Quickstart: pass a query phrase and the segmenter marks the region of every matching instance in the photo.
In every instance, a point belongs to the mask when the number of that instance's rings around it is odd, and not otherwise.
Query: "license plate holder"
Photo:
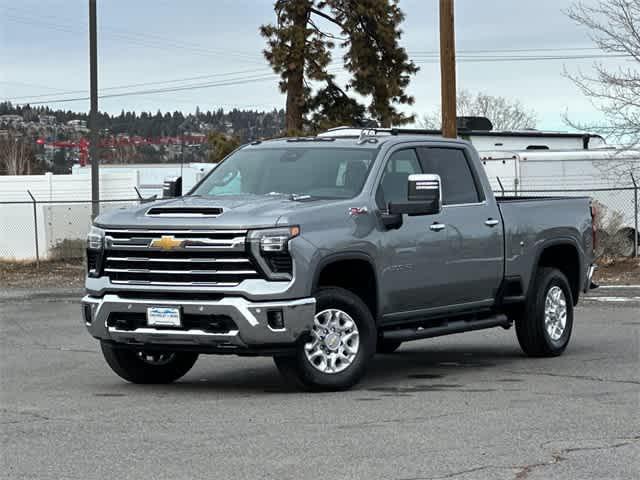
[[[178,307],[147,307],[147,324],[151,327],[171,327],[178,328],[182,326],[181,317],[181,309]]]

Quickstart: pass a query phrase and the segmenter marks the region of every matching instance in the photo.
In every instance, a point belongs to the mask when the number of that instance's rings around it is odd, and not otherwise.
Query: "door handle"
[[[440,231],[444,229],[446,227],[445,224],[439,223],[435,223],[429,226],[430,230],[435,231]]]
[[[498,220],[490,218],[484,222],[486,226],[493,227],[499,224],[499,220]]]

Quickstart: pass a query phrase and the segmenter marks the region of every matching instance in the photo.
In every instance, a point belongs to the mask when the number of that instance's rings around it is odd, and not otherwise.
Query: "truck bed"
[[[589,263],[592,255],[592,242],[590,201],[590,197],[496,197],[504,227],[505,269],[505,277],[516,277],[521,279],[523,291],[527,291],[540,253],[545,247],[555,243],[571,243],[577,248],[581,258],[588,258],[589,262],[581,262],[581,268]],[[586,278],[586,272],[580,271],[580,279]]]

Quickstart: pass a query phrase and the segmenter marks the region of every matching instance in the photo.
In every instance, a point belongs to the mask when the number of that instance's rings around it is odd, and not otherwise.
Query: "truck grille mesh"
[[[105,235],[104,273],[116,284],[165,285],[211,286],[234,286],[247,279],[262,278],[246,250],[246,231],[234,230],[106,230]]]

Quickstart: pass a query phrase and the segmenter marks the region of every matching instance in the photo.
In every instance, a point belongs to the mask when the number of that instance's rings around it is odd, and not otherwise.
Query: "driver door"
[[[381,237],[381,289],[385,296],[383,300],[385,321],[410,317],[413,311],[418,317],[421,311],[441,305],[438,293],[440,288],[447,283],[443,254],[447,247],[446,232],[436,227],[440,222],[441,214],[420,216],[403,215],[403,225],[398,229],[384,231]],[[402,148],[391,153],[387,161],[376,195],[376,200],[379,208],[385,211],[389,202],[408,202],[408,175],[424,173],[414,148]]]

